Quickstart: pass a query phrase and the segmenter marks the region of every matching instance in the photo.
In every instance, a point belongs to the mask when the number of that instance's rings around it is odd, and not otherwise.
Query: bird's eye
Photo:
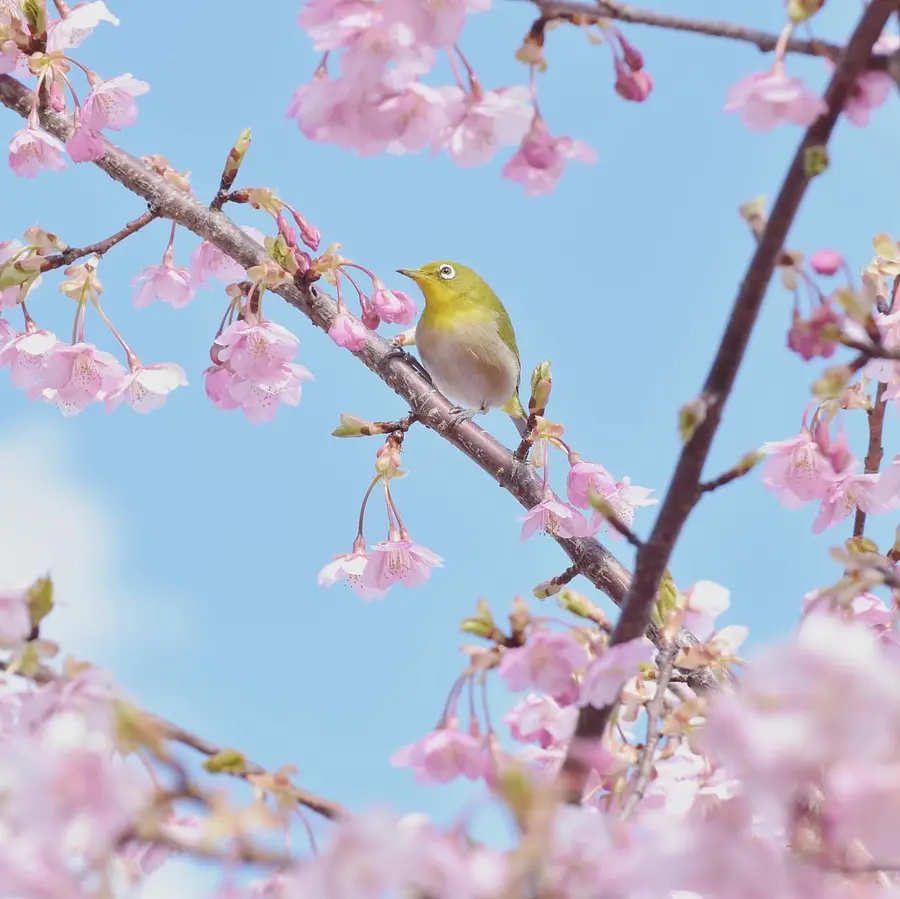
[[[438,269],[438,273],[442,279],[449,280],[454,278],[456,273],[454,267],[448,264],[444,264]]]

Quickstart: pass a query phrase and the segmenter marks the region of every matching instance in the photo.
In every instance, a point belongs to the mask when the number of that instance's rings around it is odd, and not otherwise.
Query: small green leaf
[[[26,601],[33,627],[37,627],[44,618],[52,611],[54,604],[54,590],[51,578],[47,576],[37,580],[28,589],[26,596]]]
[[[245,756],[238,751],[233,749],[225,749],[208,758],[203,764],[204,769],[210,773],[224,773],[238,775],[246,773],[247,768]]]
[[[825,172],[829,166],[829,156],[827,147],[823,145],[817,145],[806,148],[804,155],[804,170],[808,177],[815,177]]]

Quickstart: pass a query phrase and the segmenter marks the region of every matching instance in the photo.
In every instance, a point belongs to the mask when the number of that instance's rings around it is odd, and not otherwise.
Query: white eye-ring
[[[445,280],[449,280],[454,278],[456,274],[454,267],[449,264],[442,264],[438,270],[438,273],[441,278]]]

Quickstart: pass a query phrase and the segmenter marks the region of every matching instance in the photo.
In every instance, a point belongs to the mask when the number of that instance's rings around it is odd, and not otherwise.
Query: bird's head
[[[410,278],[419,286],[427,305],[432,305],[438,308],[455,304],[463,297],[475,298],[482,292],[478,289],[485,284],[478,274],[469,268],[458,263],[445,260],[438,260],[424,265],[416,269],[397,269],[398,273]]]

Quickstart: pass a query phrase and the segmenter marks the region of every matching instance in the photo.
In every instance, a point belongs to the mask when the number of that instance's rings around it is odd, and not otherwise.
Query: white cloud
[[[65,425],[39,425],[5,434],[0,440],[0,588],[23,587],[49,571],[53,577],[57,605],[42,627],[42,635],[60,643],[64,653],[108,665],[127,654],[131,659],[136,649],[152,649],[152,644],[180,642],[188,636],[183,603],[176,603],[171,597],[152,595],[147,586],[131,583],[124,575],[126,524],[111,496],[89,486],[79,478],[77,449]]]

